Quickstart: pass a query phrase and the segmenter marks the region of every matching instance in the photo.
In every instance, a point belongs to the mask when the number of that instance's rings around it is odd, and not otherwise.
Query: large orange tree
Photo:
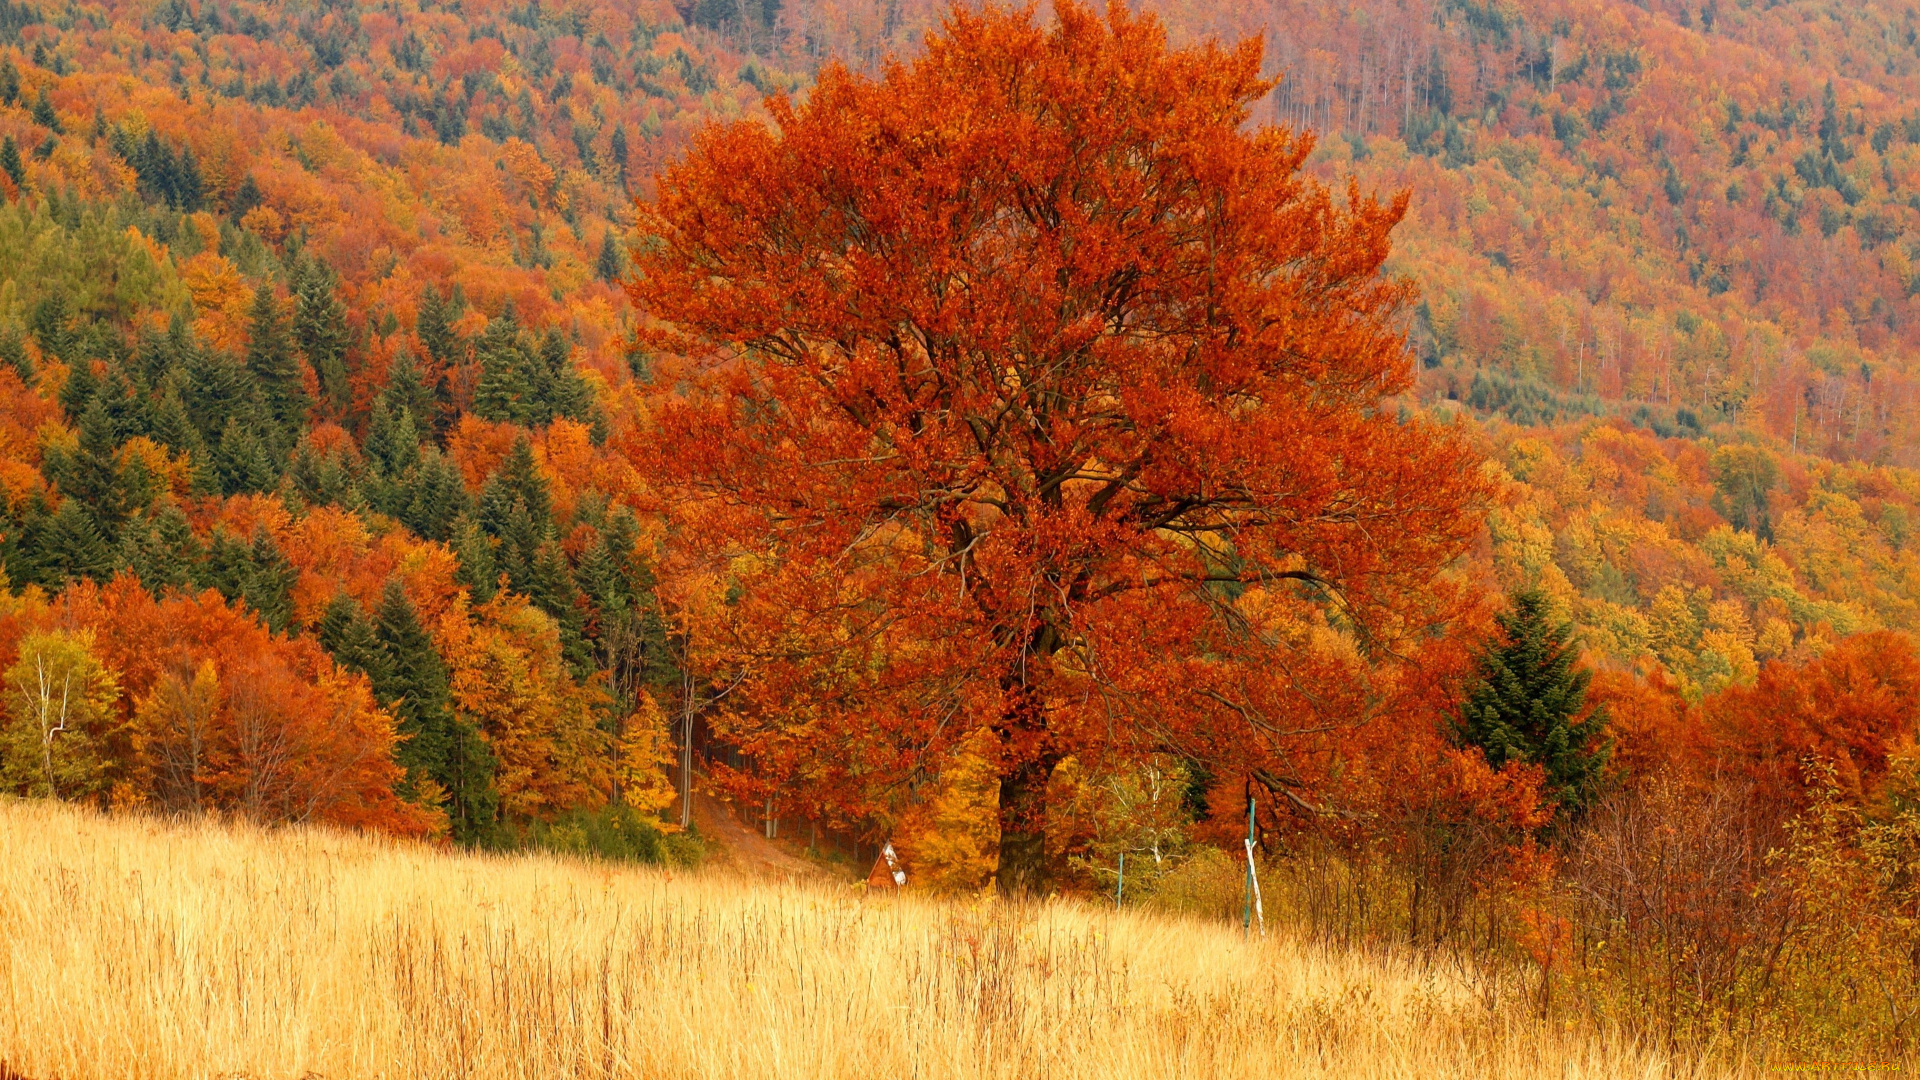
[[[733,778],[770,796],[850,814],[902,797],[983,726],[992,732],[1000,778],[1000,889],[1025,892],[1045,883],[1045,798],[1051,771],[1069,753],[1090,761],[1180,752],[1258,777],[1302,807],[1313,803],[1311,758],[1340,730],[1379,712],[1378,684],[1356,676],[1432,627],[1429,584],[1468,541],[1479,484],[1475,458],[1447,429],[1406,416],[1394,401],[1412,375],[1397,317],[1411,290],[1380,270],[1405,203],[1331,191],[1301,172],[1313,141],[1289,130],[1247,127],[1248,106],[1270,90],[1257,42],[1170,49],[1156,20],[1065,3],[1044,26],[1028,11],[953,9],[920,58],[872,80],[829,65],[803,103],[770,99],[771,125],[750,119],[709,128],[641,206],[631,294],[648,320],[641,341],[664,355],[656,424],[633,458],[670,510],[670,568],[710,587],[692,632],[741,679],[714,724],[752,763]]]

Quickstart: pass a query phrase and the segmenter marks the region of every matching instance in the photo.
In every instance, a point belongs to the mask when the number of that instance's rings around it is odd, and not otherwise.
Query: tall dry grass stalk
[[[778,886],[707,874],[673,874],[540,858],[471,856],[319,829],[274,830],[101,816],[57,804],[0,800],[0,1062],[32,1080],[153,1077],[889,1077],[1596,1077],[1670,1077],[1708,1074],[1652,1052],[1490,1011],[1458,981],[1400,961],[1309,948],[1279,935],[1244,942],[1236,927],[1061,902],[1028,907],[862,899],[827,886]]]

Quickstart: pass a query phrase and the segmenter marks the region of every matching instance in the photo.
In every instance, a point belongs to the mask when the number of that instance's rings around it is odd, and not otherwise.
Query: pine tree
[[[384,652],[371,625],[365,618],[357,602],[346,591],[340,591],[331,600],[316,630],[316,638],[341,667],[382,679],[386,677]]]
[[[34,123],[47,129],[54,134],[61,134],[63,129],[48,95],[46,87],[42,86],[38,96],[31,109],[31,118]]]
[[[362,448],[369,465],[382,477],[396,481],[419,463],[421,447],[419,435],[410,411],[403,409],[396,414],[382,397],[375,399],[369,420],[368,434]]]
[[[454,839],[471,843],[488,833],[498,813],[498,798],[492,781],[494,766],[491,753],[472,725],[456,717],[451,709],[447,671],[398,579],[389,579],[376,620],[375,636],[384,655],[382,676],[374,681],[375,694],[392,705],[402,734],[408,736],[395,757],[412,778],[430,778],[446,791]]]
[[[594,405],[591,391],[573,361],[571,344],[556,329],[550,329],[544,337],[540,348],[540,359],[545,370],[547,389],[543,406],[536,418],[537,423],[548,423],[557,418],[585,420]]]
[[[212,456],[213,471],[221,493],[230,496],[271,490],[277,483],[278,477],[269,449],[259,435],[257,424],[244,422],[236,415],[228,420]]]
[[[36,375],[33,364],[26,350],[22,336],[17,329],[10,328],[0,328],[0,365],[13,370],[25,385],[31,386],[35,383]]]
[[[479,523],[491,536],[500,537],[505,534],[508,519],[516,501],[523,503],[531,523],[542,540],[551,521],[551,499],[545,480],[541,477],[528,439],[521,435],[483,488],[479,506]]]
[[[533,418],[544,396],[544,379],[521,339],[520,328],[510,305],[499,317],[491,321],[476,346],[476,353],[481,366],[481,376],[474,395],[473,411],[484,419],[525,424],[538,422]]]
[[[1586,707],[1586,693],[1592,673],[1576,666],[1577,652],[1571,624],[1551,621],[1546,596],[1530,589],[1514,596],[1511,610],[1497,618],[1501,636],[1481,654],[1476,681],[1456,719],[1456,734],[1463,744],[1479,748],[1495,769],[1514,761],[1540,765],[1546,773],[1546,792],[1566,814],[1577,814],[1591,802],[1612,749],[1606,733],[1607,715],[1604,706]]]
[[[48,521],[38,537],[40,550],[36,553],[38,562],[52,584],[83,577],[103,582],[110,580],[116,565],[114,551],[100,531],[95,515],[78,500],[69,498],[64,500]]]
[[[608,228],[603,235],[603,243],[598,257],[596,269],[600,280],[611,283],[619,280],[623,267],[623,261],[612,228]]]
[[[118,442],[111,419],[100,396],[96,394],[80,418],[78,446],[70,453],[60,455],[55,472],[64,493],[87,507],[104,542],[112,546],[117,540],[118,527],[125,521],[130,509],[128,495],[117,460]]]
[[[611,160],[617,167],[621,186],[624,190],[628,181],[629,159],[630,154],[627,136],[623,124],[616,124],[610,139],[609,151]]]
[[[0,168],[12,182],[16,192],[23,191],[25,183],[24,164],[17,144],[13,136],[7,135],[0,142]]]
[[[43,352],[65,363],[73,365],[77,374],[82,365],[74,363],[76,339],[72,328],[73,312],[64,291],[54,290],[37,303],[30,314],[28,328]],[[78,409],[68,405],[68,395],[62,392],[62,404],[67,406],[70,415],[77,415]]]
[[[177,505],[167,502],[123,529],[120,562],[131,570],[150,593],[160,597],[171,591],[192,589],[205,557],[204,549],[193,535],[189,521]]]
[[[451,529],[451,545],[458,561],[457,580],[466,587],[474,603],[483,604],[492,600],[498,593],[498,570],[493,554],[493,543],[481,527],[471,520],[462,519],[456,522]]]
[[[427,539],[443,541],[449,540],[454,523],[468,510],[469,499],[458,466],[430,445],[407,479],[404,504],[399,508],[398,515],[404,524],[417,535]]]
[[[403,411],[410,413],[416,428],[424,434],[434,415],[434,400],[432,388],[428,385],[425,373],[411,352],[403,350],[393,360],[389,366],[386,386],[380,396],[390,411],[396,415]]]
[[[247,553],[246,567],[239,598],[260,615],[267,626],[276,633],[287,633],[293,626],[292,586],[297,582],[297,572],[263,527],[257,528]]]
[[[284,430],[295,435],[304,430],[311,401],[305,387],[299,361],[295,358],[288,328],[270,284],[263,282],[255,292],[250,312],[250,329],[245,364],[258,388],[269,417]]]
[[[293,337],[307,363],[314,370],[323,400],[333,415],[343,414],[351,401],[347,356],[350,338],[344,306],[334,293],[332,275],[322,267],[314,266],[301,278],[292,330]]]
[[[231,421],[238,417],[252,423],[255,392],[251,373],[234,358],[223,352],[193,347],[185,358],[184,377],[180,387],[180,395],[188,416],[201,438],[210,446],[218,445]]]

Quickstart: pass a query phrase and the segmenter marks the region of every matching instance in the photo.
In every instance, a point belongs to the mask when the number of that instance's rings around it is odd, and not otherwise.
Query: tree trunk
[[[1049,882],[1045,845],[1048,787],[1052,773],[1061,759],[1051,739],[1045,705],[1024,667],[1003,677],[1004,712],[994,731],[1000,742],[1000,785],[998,814],[1001,834],[996,884],[999,895],[1006,898],[1045,897]],[[1045,665],[1059,646],[1059,636],[1044,624],[1035,631],[1026,657],[1034,666]]]
[[[1045,896],[1048,886],[1045,839],[1048,782],[1057,759],[1050,753],[1018,762],[1002,776],[999,794],[999,819],[1001,831],[996,882],[998,894],[1007,898]]]

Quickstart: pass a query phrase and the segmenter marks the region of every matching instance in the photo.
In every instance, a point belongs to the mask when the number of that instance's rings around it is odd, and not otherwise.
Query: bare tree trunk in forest
[[[1044,705],[1023,672],[1007,676],[1005,691],[1008,698],[1003,718],[995,730],[1002,753],[998,811],[1000,835],[996,889],[1003,898],[1044,896],[1050,883],[1045,848],[1049,780],[1061,758],[1048,732]],[[1038,656],[1030,655],[1027,661],[1040,663],[1057,648],[1052,631],[1045,629],[1035,636]]]
[[[1001,778],[998,813],[1001,829],[996,886],[999,894],[1007,898],[1045,896],[1049,883],[1045,846],[1047,807],[1047,789],[1052,770],[1059,760],[1049,753],[1041,758],[1022,761]]]

